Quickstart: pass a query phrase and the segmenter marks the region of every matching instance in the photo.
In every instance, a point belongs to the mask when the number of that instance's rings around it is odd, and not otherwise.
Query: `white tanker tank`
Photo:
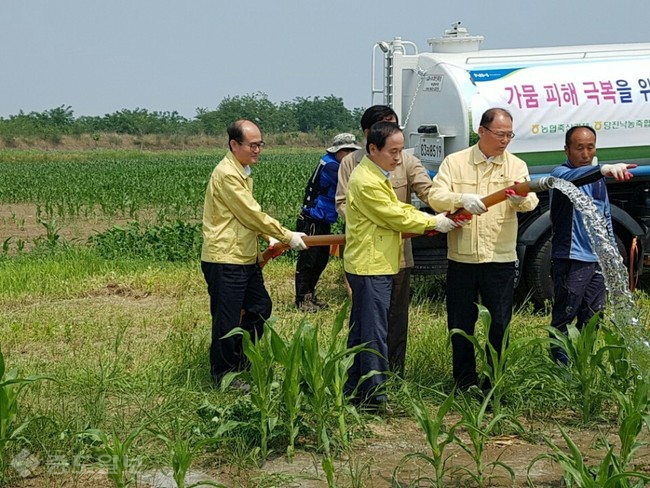
[[[632,181],[626,182],[607,181],[617,243],[630,272],[631,288],[635,286],[644,266],[650,264],[650,108],[650,43],[568,46],[516,49],[479,50],[483,36],[472,36],[458,21],[442,37],[427,40],[432,50],[420,53],[415,43],[398,38],[376,43],[373,49],[372,66],[372,103],[386,104],[394,109],[404,130],[406,147],[413,150],[433,176],[446,155],[463,149],[476,142],[478,126],[482,113],[492,107],[506,108],[513,116],[513,131],[516,136],[507,148],[527,162],[532,179],[543,176],[566,159],[563,149],[566,130],[575,125],[591,125],[597,132],[598,159],[601,163],[623,161],[638,164]],[[540,192],[540,204],[535,211],[520,215],[517,251],[520,288],[540,304],[552,296],[550,261],[551,230],[547,195]],[[414,273],[442,273],[446,268],[445,239],[439,238],[418,238],[413,241],[415,264]]]
[[[489,107],[507,108],[513,115],[515,136],[508,149],[521,156],[531,166],[554,166],[563,161],[564,132],[574,124],[589,124],[598,131],[599,160],[640,159],[640,164],[650,164],[650,43],[570,46],[516,49],[478,50],[483,37],[470,35],[458,21],[441,38],[428,39],[431,52],[419,52],[415,43],[397,38],[376,43],[372,63],[372,102],[389,105],[395,110],[404,129],[407,147],[413,147],[417,155],[432,169],[448,154],[468,147],[472,133],[476,131],[481,114]]]

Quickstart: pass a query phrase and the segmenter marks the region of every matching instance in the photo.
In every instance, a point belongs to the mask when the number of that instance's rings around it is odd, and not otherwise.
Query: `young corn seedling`
[[[620,460],[621,468],[624,469],[632,462],[634,454],[641,448],[648,445],[648,442],[639,440],[638,438],[644,426],[650,429],[650,388],[649,379],[640,377],[636,379],[632,390],[625,394],[617,391],[613,392],[616,396],[618,405],[620,452]]]
[[[108,477],[114,484],[118,488],[124,488],[136,482],[136,471],[141,467],[141,458],[132,454],[132,448],[134,443],[147,425],[143,425],[129,432],[126,438],[122,439],[118,434],[114,428],[110,435],[100,429],[89,429],[80,434],[98,443],[94,448],[94,452],[97,459],[102,466],[106,468]]]
[[[489,484],[493,476],[487,476],[487,469],[499,467],[507,471],[514,483],[515,474],[511,467],[497,459],[486,464],[483,459],[483,455],[488,438],[498,429],[501,422],[508,421],[521,430],[523,430],[516,420],[504,414],[495,414],[490,418],[487,413],[493,391],[489,391],[477,410],[474,402],[466,395],[459,395],[455,403],[455,407],[461,414],[462,418],[457,427],[464,427],[467,431],[470,441],[469,445],[456,436],[456,440],[459,446],[470,455],[476,467],[476,472],[464,467],[458,469],[469,475],[480,488]]]
[[[17,369],[6,370],[4,356],[0,349],[0,482],[4,479],[7,467],[8,455],[8,448],[10,444],[19,440],[23,431],[27,428],[29,421],[25,421],[19,424],[16,422],[18,411],[18,399],[22,390],[37,381],[51,378],[40,376],[19,377]]]
[[[269,452],[269,444],[279,419],[278,415],[280,398],[277,386],[274,381],[275,365],[275,359],[270,339],[272,335],[269,331],[269,325],[265,324],[262,337],[253,342],[248,332],[240,328],[235,328],[224,337],[226,338],[241,334],[243,351],[250,364],[249,370],[240,372],[227,374],[222,381],[222,388],[227,388],[234,378],[238,377],[252,385],[250,393],[252,403],[259,409],[260,417],[258,427],[260,435],[260,451],[263,462],[267,459]]]
[[[566,336],[556,329],[549,327],[548,329],[552,337],[550,340],[552,347],[561,347],[567,354],[569,379],[573,384],[569,385],[569,389],[578,393],[573,403],[581,406],[581,415],[584,423],[593,420],[594,415],[601,413],[603,401],[611,397],[611,386],[608,380],[608,365],[606,360],[608,353],[620,351],[623,346],[616,344],[608,344],[601,346],[598,336],[598,324],[600,317],[596,313],[580,332],[574,325],[569,323]]]
[[[447,429],[444,422],[445,417],[454,404],[454,391],[451,392],[439,407],[433,418],[429,412],[429,408],[421,398],[414,399],[406,389],[407,396],[411,404],[416,421],[425,434],[427,442],[431,450],[431,455],[416,453],[407,454],[398,464],[393,473],[392,480],[394,486],[399,486],[398,478],[402,468],[411,461],[423,461],[434,468],[435,478],[427,476],[420,477],[412,481],[410,485],[419,486],[425,482],[429,483],[433,486],[444,486],[444,477],[447,470],[446,464],[449,456],[445,456],[445,448],[456,440],[455,433],[458,423],[452,425]]]
[[[221,441],[224,434],[236,426],[237,422],[230,422],[221,426],[214,437],[198,439],[194,438],[192,431],[192,426],[191,422],[182,423],[180,424],[175,420],[173,423],[173,432],[169,435],[154,429],[149,429],[157,438],[163,442],[169,455],[169,459],[172,469],[172,476],[178,488],[189,488],[201,486],[211,486],[223,488],[221,484],[207,480],[194,483],[190,485],[186,485],[186,478],[195,456],[207,446],[215,444]]]
[[[305,326],[302,344],[302,376],[307,388],[305,397],[306,403],[315,419],[316,427],[316,435],[318,446],[324,453],[322,465],[327,477],[328,486],[334,486],[334,468],[333,455],[329,433],[330,419],[335,419],[338,426],[339,440],[344,446],[348,444],[347,435],[347,425],[345,421],[346,405],[344,387],[347,377],[347,372],[353,361],[355,355],[365,349],[365,345],[359,345],[352,348],[347,348],[347,334],[343,333],[345,318],[348,314],[349,302],[347,300],[337,314],[329,339],[328,347],[321,347],[318,336],[318,329],[309,325]]]
[[[615,455],[613,447],[608,445],[608,451],[599,465],[590,466],[586,463],[583,455],[579,448],[564,429],[560,426],[560,431],[568,447],[567,453],[551,439],[547,437],[544,439],[553,452],[541,454],[532,460],[528,470],[528,486],[534,486],[530,476],[530,470],[540,459],[547,459],[557,463],[562,467],[564,484],[569,487],[592,488],[643,488],[650,480],[650,476],[643,473],[631,471],[624,471],[620,458]]]
[[[295,441],[299,432],[298,418],[300,413],[304,395],[301,387],[302,383],[301,369],[302,361],[302,338],[305,328],[305,322],[301,321],[288,345],[270,325],[267,332],[270,336],[270,343],[275,357],[283,367],[282,372],[281,389],[282,403],[287,417],[286,421],[289,439],[287,450],[287,458],[291,463],[295,450]]]

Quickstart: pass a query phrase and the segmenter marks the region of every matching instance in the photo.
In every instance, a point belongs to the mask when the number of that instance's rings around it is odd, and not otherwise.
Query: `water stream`
[[[610,234],[605,217],[598,210],[591,199],[570,182],[557,178],[551,178],[549,185],[565,194],[582,214],[591,243],[602,270],[607,291],[607,306],[606,315],[617,328],[624,339],[632,360],[642,374],[650,373],[650,344],[645,336],[644,328],[640,324],[640,312],[629,289],[628,280],[628,271],[625,266],[616,244],[614,236]]]

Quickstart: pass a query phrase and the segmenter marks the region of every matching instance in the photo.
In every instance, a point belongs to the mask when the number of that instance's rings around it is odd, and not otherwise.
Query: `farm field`
[[[453,394],[442,279],[414,278],[405,378],[393,378],[388,389],[394,411],[381,415],[357,410],[341,397],[337,387],[345,370],[346,297],[341,260],[333,257],[319,286],[320,296],[329,308],[308,316],[293,307],[294,256],[290,253],[270,263],[263,272],[275,306],[266,339],[253,348],[253,390],[249,396],[215,387],[210,380],[208,361],[210,318],[207,292],[198,261],[200,242],[199,224],[207,179],[224,150],[148,153],[140,151],[0,151],[0,348],[5,364],[0,369],[0,485],[15,487],[127,486],[181,486],[184,473],[188,485],[205,480],[228,487],[540,486],[553,488],[574,477],[574,486],[644,486],[642,475],[650,476],[650,389],[646,371],[639,370],[615,324],[608,321],[569,342],[573,361],[567,369],[553,364],[548,357],[548,310],[538,311],[526,303],[520,304],[511,323],[510,345],[491,371],[479,347],[479,363],[496,385],[490,396]],[[293,229],[305,183],[322,151],[310,149],[269,149],[253,171],[255,196],[266,211]],[[650,306],[646,287],[635,292],[641,324],[648,330]],[[484,327],[481,321],[476,337],[483,345]],[[636,472],[628,483],[620,472]]]

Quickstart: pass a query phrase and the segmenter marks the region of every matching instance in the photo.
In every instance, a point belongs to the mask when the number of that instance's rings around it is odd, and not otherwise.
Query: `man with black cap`
[[[342,133],[335,136],[331,146],[327,148],[326,154],[322,156],[306,187],[302,210],[297,221],[296,230],[310,235],[322,235],[331,233],[331,225],[337,221],[337,215],[335,204],[335,197],[337,186],[339,166],[344,156],[359,149],[354,135],[349,133]],[[298,253],[298,257],[295,276],[296,306],[303,311],[315,312],[324,307],[325,303],[318,300],[315,295],[315,287],[329,259],[329,248],[325,246],[315,246]]]

